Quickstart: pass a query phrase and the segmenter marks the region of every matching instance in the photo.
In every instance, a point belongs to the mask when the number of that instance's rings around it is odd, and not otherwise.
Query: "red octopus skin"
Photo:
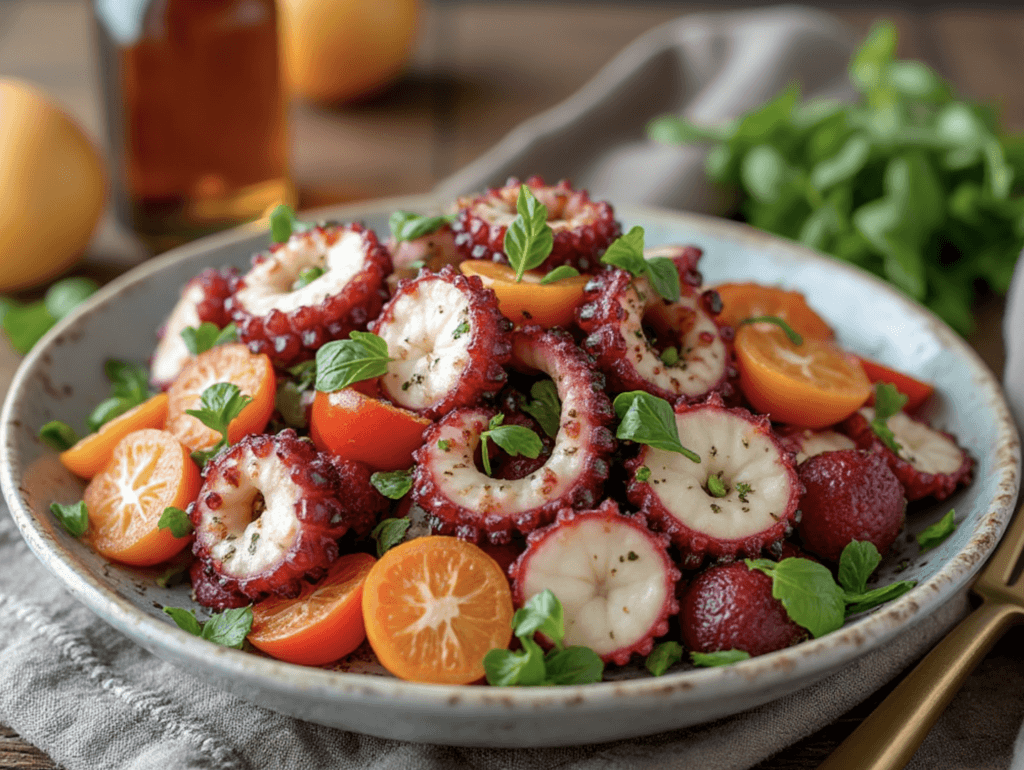
[[[909,461],[898,455],[882,442],[872,429],[869,421],[860,411],[845,420],[839,429],[848,436],[862,449],[879,453],[885,458],[890,468],[903,486],[907,501],[914,501],[928,496],[940,501],[950,496],[959,486],[971,483],[974,461],[959,445],[953,435],[930,427],[927,422],[910,415],[905,416],[910,420],[945,438],[958,448],[962,459],[957,469],[949,473],[931,473],[919,470]]]
[[[352,330],[365,330],[370,320],[377,316],[387,296],[385,279],[392,270],[391,257],[385,247],[379,243],[374,232],[356,223],[345,225],[322,225],[303,232],[293,234],[287,242],[273,245],[269,251],[256,255],[252,261],[252,269],[242,277],[227,306],[238,329],[239,338],[255,353],[266,353],[278,368],[285,368],[313,357],[318,349],[329,341],[346,338]],[[285,311],[274,308],[264,313],[254,313],[244,306],[242,291],[259,276],[264,264],[275,261],[279,263],[288,255],[288,249],[309,249],[315,251],[330,248],[349,232],[361,235],[364,260],[362,268],[349,279],[341,290],[325,296],[315,304],[304,305]]]
[[[722,559],[757,556],[765,549],[778,549],[778,543],[788,536],[794,525],[803,488],[798,479],[791,453],[785,449],[773,432],[768,417],[751,414],[747,409],[726,407],[719,395],[713,393],[705,403],[694,405],[679,403],[675,408],[681,443],[702,457],[699,465],[676,454],[643,445],[636,457],[625,462],[631,478],[627,488],[627,498],[645,514],[653,527],[668,534],[681,551],[686,567],[698,566],[705,556]],[[726,516],[734,515],[737,508],[745,519],[768,520],[772,523],[737,537],[725,537],[683,522],[680,516],[727,527],[731,519],[716,520],[724,509]],[[707,490],[707,479],[718,465],[724,466],[718,473],[728,489],[725,497],[715,498]],[[769,494],[772,509],[763,517],[753,509]],[[705,417],[721,421],[717,429],[727,431],[723,437],[714,435],[715,424],[691,422]],[[638,472],[645,467],[651,472],[646,481],[638,479]],[[741,496],[740,481],[752,488]],[[705,507],[715,514],[711,517],[702,513]],[[762,459],[767,465],[757,465]]]
[[[423,446],[414,454],[417,464],[414,473],[413,500],[434,519],[434,530],[475,541],[483,537],[494,543],[507,543],[514,532],[524,534],[551,522],[560,508],[590,508],[597,504],[609,469],[609,458],[617,445],[609,427],[615,415],[603,390],[604,380],[567,332],[530,326],[517,331],[514,336],[515,357],[524,364],[547,372],[555,382],[562,405],[560,425],[551,456],[543,466],[521,479],[505,480],[486,477],[475,465],[480,436],[497,410],[490,408],[461,409],[453,411],[425,431]]]
[[[625,270],[614,269],[598,274],[587,284],[583,300],[576,313],[577,324],[586,335],[581,346],[596,358],[598,367],[605,373],[614,392],[643,390],[673,403],[680,400],[692,403],[704,400],[710,392],[719,392],[729,400],[735,398],[738,374],[731,351],[715,319],[714,310],[722,308],[717,293],[712,291],[702,293],[686,282],[694,273],[692,251],[674,259],[680,273],[682,294],[679,301],[671,303],[659,297],[646,278],[635,278]],[[655,348],[638,322],[638,317],[657,327],[660,339],[668,342]],[[660,360],[661,349],[680,347],[679,362],[670,366]]]
[[[193,599],[202,606],[219,611],[247,606],[253,602],[251,598],[236,590],[232,590],[222,583],[222,579],[209,564],[195,559],[189,569]]]
[[[743,561],[712,567],[698,575],[682,593],[679,616],[683,643],[690,650],[706,653],[736,649],[746,651],[753,657],[794,645],[810,636],[807,631],[792,621],[781,602],[772,596],[772,578],[760,571],[748,568]]]
[[[317,452],[311,443],[301,439],[290,429],[276,435],[252,434],[227,449],[206,465],[203,485],[189,512],[196,533],[192,551],[207,571],[215,574],[218,586],[229,594],[240,593],[256,601],[271,594],[291,598],[299,593],[302,577],[314,576],[329,566],[338,555],[337,539],[352,529],[366,531],[369,520],[387,509],[387,502],[369,483],[369,472],[355,463],[341,463]],[[255,503],[265,507],[254,517]]]
[[[446,266],[436,273],[425,269],[414,279],[400,281],[395,294],[368,328],[387,341],[389,356],[399,360],[390,362],[388,372],[379,379],[379,387],[383,396],[397,405],[433,420],[456,408],[476,405],[502,388],[508,378],[504,367],[511,355],[511,322],[500,313],[494,291],[486,288],[478,276],[465,276],[450,266]],[[452,287],[468,302],[464,315],[453,315],[445,324],[462,319],[460,325],[443,329],[444,340],[437,338],[425,341],[431,346],[429,350],[409,338],[402,324],[411,323],[415,313],[432,314],[433,308],[427,306],[429,292]],[[465,362],[450,361],[452,355],[433,357],[434,350],[459,339],[465,339],[465,350],[456,350],[455,357],[465,355]],[[454,376],[454,384],[431,395],[433,367],[438,362],[437,376]],[[411,375],[405,376],[401,367],[405,361],[415,368]],[[418,324],[416,328],[425,333],[428,326]],[[438,309],[443,312],[455,306],[444,305]]]
[[[600,269],[600,258],[611,243],[621,235],[621,225],[614,219],[614,211],[609,203],[592,201],[587,192],[574,190],[565,179],[552,187],[545,185],[542,178],[534,176],[527,180],[528,187],[548,209],[548,221],[552,226],[554,238],[552,251],[538,269],[548,271],[559,265],[568,265],[586,274]],[[504,250],[504,240],[508,224],[517,214],[517,201],[521,184],[518,179],[510,178],[504,187],[490,189],[481,196],[459,198],[459,216],[453,226],[456,247],[465,259],[485,259],[508,264],[508,258]],[[502,213],[504,221],[492,221],[483,213],[488,209]],[[581,222],[573,224],[573,220],[581,217]],[[573,219],[563,220],[566,213]],[[562,221],[570,223],[563,226]]]
[[[575,530],[596,525],[608,533],[615,532],[616,542],[626,549],[629,535],[638,536],[649,545],[655,556],[655,564],[649,566],[660,578],[662,596],[658,598],[651,585],[645,593],[645,600],[653,595],[660,604],[646,629],[631,639],[618,639],[615,644],[605,643],[610,648],[599,653],[603,661],[625,665],[635,653],[644,656],[651,652],[655,638],[668,633],[668,619],[680,610],[675,591],[682,575],[668,554],[669,539],[664,535],[651,532],[642,514],[622,515],[615,500],[606,500],[594,510],[561,509],[553,524],[528,535],[526,549],[509,569],[513,584],[513,602],[521,608],[531,596],[548,587],[559,597],[558,578],[531,580],[531,571],[540,554],[547,548],[565,548],[573,544],[566,539]],[[593,647],[584,640],[573,638],[572,606],[567,593],[562,593],[562,600],[566,613],[566,645],[583,644]],[[617,561],[626,564],[637,559],[637,553],[620,554]],[[618,569],[613,558],[606,577],[613,580]],[[620,612],[635,616],[639,607],[623,607]],[[572,572],[571,560],[558,560]],[[538,641],[550,647],[549,641],[541,637]],[[598,569],[587,559],[591,569]]]

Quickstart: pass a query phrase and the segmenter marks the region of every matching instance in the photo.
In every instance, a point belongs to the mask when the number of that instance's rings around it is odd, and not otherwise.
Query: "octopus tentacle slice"
[[[686,280],[693,280],[692,268],[684,268],[679,260],[674,260],[680,272],[682,292],[679,300],[672,302],[662,299],[654,290],[646,277],[634,277],[624,270],[614,269],[595,276],[586,287],[584,301],[577,310],[577,323],[587,335],[582,346],[596,358],[598,366],[607,376],[614,392],[643,390],[672,402],[682,399],[688,402],[703,400],[710,392],[722,391],[731,396],[733,369],[729,350],[710,310],[718,294],[711,292],[699,293]],[[677,350],[677,360],[668,364],[661,355],[670,346]],[[653,329],[659,340],[657,348],[648,335],[648,329]]]
[[[646,446],[626,465],[631,474],[626,496],[645,513],[653,527],[666,532],[685,554],[687,564],[697,564],[704,556],[723,557],[755,556],[783,539],[792,528],[802,491],[791,455],[773,434],[768,419],[739,408],[727,408],[716,394],[702,405],[676,405],[676,424],[682,444],[700,456],[699,464],[678,453]]]
[[[798,465],[809,458],[825,452],[852,449],[856,448],[856,443],[848,436],[835,430],[828,429],[818,430],[782,425],[775,428],[780,441],[794,456],[794,462]]]
[[[447,265],[438,274],[425,269],[414,279],[399,282],[397,291],[369,328],[387,343],[389,357],[388,370],[379,380],[382,394],[397,405],[432,419],[445,414],[455,408],[475,405],[501,389],[508,377],[503,366],[511,356],[511,322],[501,315],[494,292],[484,287],[479,278],[465,276]]]
[[[484,536],[494,543],[508,542],[513,532],[526,533],[552,521],[560,508],[588,508],[596,505],[609,471],[609,458],[617,443],[608,427],[615,415],[603,390],[603,379],[567,333],[533,326],[517,331],[514,338],[515,358],[520,365],[542,371],[553,379],[561,402],[560,424],[549,458],[542,466],[520,479],[493,479],[477,469],[475,458],[480,439],[496,410],[479,408],[454,410],[426,431],[424,445],[414,454],[417,464],[414,474],[413,500],[434,518],[436,531],[476,540]]]
[[[668,617],[677,613],[676,584],[681,575],[668,555],[668,538],[648,530],[643,515],[623,516],[614,501],[607,500],[594,510],[580,511],[562,509],[553,525],[529,534],[527,548],[510,569],[513,580],[513,602],[521,607],[533,596],[548,588],[557,596],[564,609],[565,644],[591,647],[604,661],[624,665],[634,653],[646,655],[653,649],[654,639],[668,632]]]
[[[317,349],[327,342],[345,337],[353,330],[362,330],[379,312],[387,295],[384,280],[392,269],[391,257],[372,232],[358,224],[321,226],[292,235],[288,240],[253,258],[253,266],[241,279],[237,289],[227,302],[240,337],[255,352],[266,353],[279,368],[313,357]],[[320,274],[307,283],[301,279],[310,269]]]
[[[171,385],[191,356],[191,352],[180,335],[188,326],[198,328],[202,323],[209,322],[221,329],[231,321],[224,303],[235,290],[238,280],[238,270],[228,267],[219,270],[211,268],[205,269],[189,281],[182,290],[180,297],[165,322],[159,334],[160,338],[150,362],[150,381],[156,387],[165,388]]]
[[[907,499],[912,501],[930,496],[937,500],[943,500],[952,494],[959,485],[970,483],[974,461],[957,443],[954,437],[902,412],[898,412],[888,418],[887,424],[901,448],[899,453],[894,452],[880,440],[870,425],[875,415],[873,407],[864,407],[845,421],[841,426],[843,431],[862,449],[881,453],[903,486]]]
[[[574,190],[566,180],[548,187],[540,177],[531,177],[526,183],[530,190],[547,209],[547,219],[554,236],[552,251],[538,269],[546,271],[560,265],[569,265],[583,272],[594,272],[600,268],[600,258],[609,245],[621,234],[621,226],[615,219],[610,203],[592,201],[586,191]],[[517,216],[517,201],[521,185],[518,179],[510,178],[504,187],[491,189],[481,196],[460,198],[458,218],[452,227],[455,232],[455,246],[465,259],[486,259],[498,262],[509,263],[503,247],[507,229]]]
[[[319,454],[309,442],[302,440],[290,429],[273,436],[260,434],[249,435],[207,464],[203,485],[189,512],[195,531],[193,551],[208,576],[215,574],[220,593],[229,596],[240,594],[256,600],[271,594],[288,597],[298,595],[303,577],[315,575],[328,567],[338,555],[337,540],[351,528],[365,531],[368,518],[375,519],[387,506],[387,501],[371,486],[369,470],[357,463],[347,463]]]

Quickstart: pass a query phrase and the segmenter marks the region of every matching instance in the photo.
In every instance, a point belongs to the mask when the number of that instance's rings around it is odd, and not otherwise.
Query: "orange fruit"
[[[746,318],[766,316],[775,316],[783,319],[801,336],[829,340],[834,338],[834,330],[808,305],[802,293],[749,282],[722,284],[714,288],[722,299],[723,309],[716,319],[720,322],[735,327]]]
[[[484,677],[483,657],[493,648],[507,648],[512,635],[511,621],[514,611],[508,582],[499,565],[478,546],[453,537],[431,536],[408,541],[392,548],[372,567],[364,585],[362,607],[367,637],[381,664],[397,677],[411,681],[444,684],[466,684]]]
[[[361,602],[364,581],[375,561],[374,557],[364,553],[341,555],[331,566],[325,579],[316,585],[307,585],[298,597],[292,599],[270,598],[253,605],[253,623],[248,639],[255,647],[277,659],[304,665],[321,665],[340,659],[355,650],[365,638]]]
[[[408,59],[415,41],[420,10],[420,0],[282,0],[278,4],[281,51],[285,84],[294,93],[310,101],[337,102],[360,97],[380,88],[400,73]]]
[[[871,394],[871,384],[856,357],[844,351],[833,342],[806,337],[801,345],[794,345],[779,327],[768,324],[741,325],[736,336],[736,352],[740,373],[740,386],[747,399],[755,409],[770,416],[772,420],[817,430],[832,425],[847,417],[864,404]]]
[[[228,432],[229,442],[233,444],[246,435],[262,432],[273,412],[276,393],[276,382],[272,365],[267,355],[251,353],[245,344],[236,343],[216,346],[189,360],[167,392],[169,399],[166,428],[193,451],[210,449],[221,439],[221,435],[185,412],[201,408],[201,397],[206,388],[217,383],[226,382],[236,385],[242,394],[253,398],[229,425]]]
[[[592,276],[584,274],[559,280],[548,284],[539,283],[546,273],[535,271],[527,271],[520,282],[515,282],[515,271],[507,265],[485,260],[468,260],[460,263],[459,268],[463,274],[480,276],[484,286],[495,291],[502,314],[517,325],[537,324],[545,328],[556,326],[569,327],[573,322],[576,307],[582,302],[585,286]]]
[[[175,538],[169,529],[159,529],[158,523],[165,509],[170,506],[185,509],[198,495],[201,482],[199,470],[190,457],[189,449],[168,432],[154,429],[145,429],[128,434],[117,444],[110,462],[104,470],[93,478],[83,494],[89,518],[87,537],[97,552],[110,559],[136,566],[147,566],[163,562],[177,554],[191,541],[190,537]]]
[[[164,392],[154,396],[137,406],[103,424],[98,431],[83,438],[74,445],[60,454],[60,459],[63,465],[81,478],[90,479],[106,467],[113,455],[115,447],[124,437],[133,432],[148,428],[158,429],[164,426],[168,411],[168,397]]]
[[[0,78],[0,252],[0,293],[40,284],[64,271],[81,256],[101,216],[106,200],[107,180],[101,155],[77,124],[50,98],[29,84],[8,78]]]

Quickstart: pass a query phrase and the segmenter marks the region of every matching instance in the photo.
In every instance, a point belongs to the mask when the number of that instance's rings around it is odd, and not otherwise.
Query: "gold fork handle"
[[[1020,607],[999,602],[986,601],[969,615],[926,656],[840,746],[820,765],[819,770],[896,770],[905,766],[921,744],[935,722],[969,675],[995,643],[1024,613]]]

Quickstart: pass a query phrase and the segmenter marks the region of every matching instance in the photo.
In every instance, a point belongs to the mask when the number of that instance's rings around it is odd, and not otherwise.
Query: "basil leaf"
[[[191,634],[198,636],[202,636],[202,626],[196,618],[192,610],[174,607],[164,607],[162,610],[172,618],[179,628]]]
[[[551,685],[571,685],[597,683],[601,681],[604,669],[604,664],[599,655],[590,648],[582,646],[573,646],[563,649],[555,649],[548,652],[544,660],[546,671],[544,684]]]
[[[773,582],[772,595],[782,603],[790,618],[798,625],[806,629],[816,638],[842,627],[845,608],[842,589],[837,585],[828,569],[819,563],[804,558],[788,558],[777,563],[760,560],[745,560],[749,568],[758,569],[771,577]]]
[[[898,454],[902,448],[896,439],[894,433],[888,426],[888,418],[901,411],[909,397],[901,393],[893,384],[883,382],[875,385],[875,395],[874,416],[870,423],[871,429],[890,450]]]
[[[644,249],[644,229],[639,226],[634,226],[631,230],[611,243],[600,260],[603,264],[615,266],[625,270],[636,276],[641,276],[646,272],[647,266],[643,253]]]
[[[694,651],[690,653],[691,662],[696,666],[705,667],[715,667],[729,665],[740,661],[749,659],[751,656],[747,651],[736,649],[731,649],[707,653],[703,653]]]
[[[293,284],[291,288],[294,291],[304,288],[325,274],[326,270],[318,266],[313,266],[302,270]]]
[[[955,509],[952,509],[939,521],[923,530],[917,537],[917,541],[922,552],[929,550],[939,545],[955,531],[957,526],[954,519],[955,515]]]
[[[521,280],[523,273],[542,264],[551,252],[553,245],[553,232],[547,222],[547,209],[534,195],[526,184],[521,184],[517,204],[517,217],[507,228],[503,244],[504,250],[515,273],[517,282]]]
[[[139,364],[112,359],[105,362],[104,367],[105,373],[112,385],[112,393],[114,397],[125,399],[132,407],[141,404],[150,397],[147,369]]]
[[[306,231],[313,228],[313,224],[298,220],[292,208],[284,204],[279,204],[272,211],[269,218],[272,243],[283,243],[288,241],[292,234]]]
[[[201,634],[202,638],[220,645],[237,649],[241,649],[246,637],[251,629],[253,618],[251,605],[239,608],[229,609],[213,615],[203,624]]]
[[[616,434],[617,438],[646,444],[655,448],[682,454],[694,462],[700,463],[700,456],[681,445],[674,411],[668,402],[643,391],[631,391],[617,395],[613,402],[615,412],[620,421]]]
[[[522,455],[532,459],[538,457],[543,448],[543,443],[534,431],[526,427],[515,425],[503,425],[504,415],[498,414],[491,419],[489,429],[481,433],[481,456],[485,471],[488,476],[492,474],[487,445],[488,441],[492,440],[508,454],[514,456]]]
[[[547,285],[567,278],[579,276],[579,271],[572,267],[567,265],[560,265],[548,272],[539,282],[543,285]]]
[[[561,604],[550,589],[545,589],[530,598],[523,607],[516,611],[512,620],[513,632],[519,637],[529,636],[538,631],[546,636],[555,644],[560,647],[565,634],[564,625],[564,612]]]
[[[333,392],[347,387],[356,382],[383,375],[387,372],[387,364],[394,359],[388,357],[387,343],[379,336],[368,332],[352,331],[348,340],[329,341],[316,352],[316,373],[315,386],[318,391]]]
[[[3,316],[2,323],[3,328],[15,350],[24,356],[35,344],[54,324],[56,320],[47,309],[43,300],[23,305],[11,302]]]
[[[644,664],[647,670],[654,676],[661,676],[673,665],[681,661],[683,654],[682,645],[674,641],[667,641],[657,644],[646,658]]]
[[[846,592],[854,594],[866,592],[867,580],[881,562],[882,558],[874,544],[868,541],[858,541],[854,540],[847,544],[841,554],[838,571],[839,583]]]
[[[307,390],[314,385],[316,377],[316,361],[314,359],[302,362],[292,367],[287,370],[290,375],[295,378],[295,384],[298,390],[303,391]]]
[[[512,651],[505,649],[493,649],[487,652],[483,660],[487,682],[493,686],[536,686],[544,683],[546,670],[543,651],[531,638],[521,638],[523,649],[518,651]]]
[[[227,325],[221,330],[214,324],[210,322],[204,322],[198,327],[187,327],[181,331],[181,337],[192,355],[198,355],[218,345],[237,340],[237,329],[233,323]]]
[[[386,518],[377,524],[369,535],[377,542],[377,554],[378,558],[384,555],[389,549],[402,542],[411,523],[410,518]]]
[[[397,500],[405,496],[412,487],[413,479],[413,472],[411,468],[406,470],[384,471],[374,472],[371,476],[371,484],[384,496],[390,499]]]
[[[69,534],[77,538],[85,534],[88,528],[88,512],[84,500],[77,503],[69,504],[51,503],[50,510]]]
[[[862,612],[897,598],[912,589],[918,582],[917,581],[900,581],[868,591],[858,593],[854,592],[844,592],[844,600],[847,604],[844,615],[848,616]]]
[[[186,410],[186,414],[195,417],[207,427],[221,434],[221,439],[212,449],[199,453],[204,461],[229,445],[228,428],[230,424],[252,400],[250,396],[242,394],[236,384],[225,382],[220,382],[206,388],[201,395],[200,404],[201,408]]]
[[[681,296],[681,286],[678,271],[674,262],[666,257],[653,257],[645,260],[647,273],[654,289],[662,298],[670,302],[677,302]]]
[[[87,426],[91,432],[96,432],[105,424],[111,420],[132,408],[130,402],[125,399],[117,397],[110,397],[101,402],[93,410],[86,418],[86,422]]]
[[[38,435],[45,444],[58,452],[62,452],[70,448],[78,442],[79,438],[75,430],[68,424],[58,420],[54,420],[45,424],[41,427]]]
[[[552,380],[546,379],[534,383],[531,387],[530,393],[532,400],[522,404],[523,411],[535,418],[547,435],[553,438],[557,435],[560,426],[561,406],[556,386]]]
[[[396,242],[411,241],[434,232],[452,221],[453,217],[445,216],[426,216],[407,211],[396,211],[390,215],[389,224],[392,235]]]
[[[84,277],[71,277],[56,282],[49,287],[44,297],[44,303],[48,312],[55,320],[59,320],[69,314],[86,299],[96,292],[99,287],[94,280]]]
[[[169,529],[172,535],[176,538],[181,538],[186,537],[192,533],[193,529],[193,525],[187,512],[179,508],[172,506],[168,506],[163,511],[158,522],[158,529]]]
[[[281,418],[287,426],[302,430],[308,427],[305,404],[303,402],[303,391],[294,381],[286,380],[278,386],[275,396],[275,408],[280,414]]]

